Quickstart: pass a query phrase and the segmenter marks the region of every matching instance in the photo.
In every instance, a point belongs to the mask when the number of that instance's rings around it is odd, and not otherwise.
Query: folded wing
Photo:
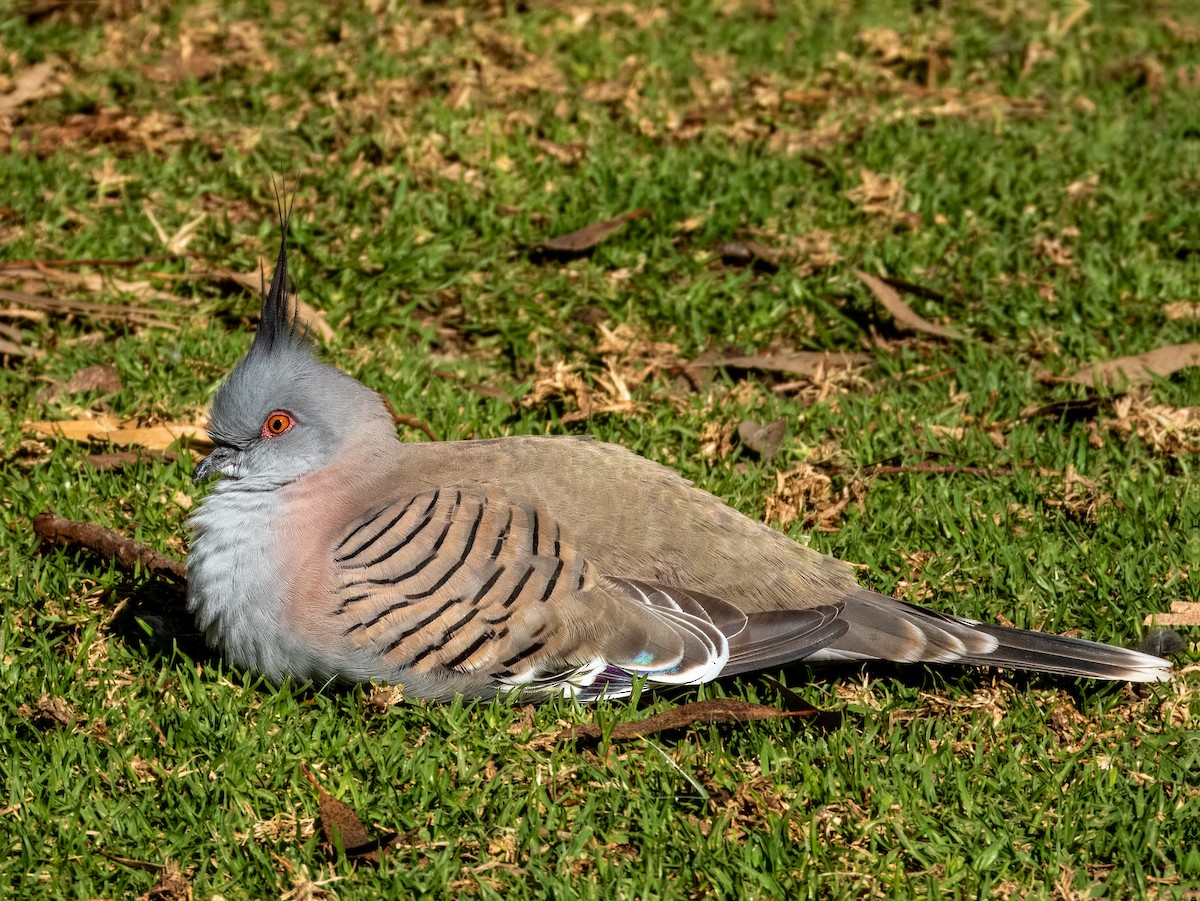
[[[836,604],[802,610],[746,614],[725,601],[681,588],[595,572],[560,526],[535,505],[512,500],[499,489],[474,483],[434,490],[378,508],[353,525],[333,549],[340,586],[326,622],[340,642],[352,678],[375,678],[407,684],[424,696],[487,695],[520,689],[535,694],[566,694],[587,698],[628,694],[636,677],[663,684],[693,684],[801,658],[846,631]],[[369,674],[362,672],[361,660],[371,661]]]

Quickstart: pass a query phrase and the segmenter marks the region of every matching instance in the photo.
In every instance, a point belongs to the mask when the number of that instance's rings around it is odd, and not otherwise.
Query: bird
[[[280,684],[389,683],[420,700],[483,699],[512,694],[528,700],[627,698],[636,687],[688,686],[788,665],[872,660],[1011,668],[1099,680],[1150,682],[1171,679],[1171,661],[1141,652],[1075,638],[994,625],[926,609],[859,586],[852,567],[742,514],[672,470],[620,446],[580,436],[523,436],[440,442],[401,442],[384,397],[320,358],[288,292],[289,209],[280,208],[282,238],[270,287],[263,289],[260,321],[248,351],[215,393],[207,428],[215,448],[194,467],[194,482],[220,476],[189,521],[193,536],[187,560],[187,605],[208,644],[234,666]]]

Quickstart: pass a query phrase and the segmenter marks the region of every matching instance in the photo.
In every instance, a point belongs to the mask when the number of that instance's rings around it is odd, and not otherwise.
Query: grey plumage
[[[402,445],[381,398],[348,375],[317,360],[288,303],[285,237],[253,345],[214,399],[210,431],[217,447],[196,469],[196,477],[224,475],[192,520],[195,537],[188,563],[189,605],[208,638],[233,663],[272,678],[394,682],[420,698],[483,697],[518,689],[533,698],[563,693],[583,698],[626,695],[639,675],[653,683],[690,684],[792,662],[871,659],[1006,666],[1101,679],[1168,680],[1169,661],[1108,645],[982,624],[929,611],[860,588],[848,567],[738,513],[669,470],[616,446],[575,438],[526,438]]]

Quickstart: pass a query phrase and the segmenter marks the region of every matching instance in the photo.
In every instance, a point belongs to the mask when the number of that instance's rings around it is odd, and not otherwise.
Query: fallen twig
[[[138,567],[186,592],[186,566],[144,544],[127,538],[112,530],[96,524],[69,520],[45,510],[33,519],[34,531],[45,541],[70,547],[81,547],[95,552],[115,561],[123,569],[133,573]]]
[[[690,728],[702,724],[725,724],[794,717],[813,718],[821,713],[814,708],[803,710],[789,711],[741,700],[722,698],[692,702],[654,714],[637,721],[617,723],[611,729],[610,738],[614,740],[633,739],[660,732]],[[552,743],[567,741],[599,741],[603,736],[603,729],[598,723],[588,723],[563,729],[549,738]]]
[[[184,257],[200,258],[199,254],[185,252],[181,254],[147,256],[134,258],[118,259],[91,258],[73,259],[35,259],[0,262],[0,270],[20,269],[44,267],[66,267],[81,266],[127,268],[134,268],[149,262],[161,262],[172,261]]]

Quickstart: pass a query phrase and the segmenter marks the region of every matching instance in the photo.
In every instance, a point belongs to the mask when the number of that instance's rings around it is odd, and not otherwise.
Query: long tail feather
[[[977,631],[995,638],[998,642],[997,649],[986,655],[961,657],[958,662],[981,665],[990,665],[1114,681],[1170,681],[1171,661],[1134,650],[1046,633],[981,624],[972,626]]]
[[[902,662],[957,663],[1006,667],[1113,681],[1169,681],[1171,661],[1141,652],[1085,640],[976,622],[931,611],[862,589],[845,596],[843,618],[850,624],[847,632],[810,657],[813,662],[837,660],[880,659]]]

